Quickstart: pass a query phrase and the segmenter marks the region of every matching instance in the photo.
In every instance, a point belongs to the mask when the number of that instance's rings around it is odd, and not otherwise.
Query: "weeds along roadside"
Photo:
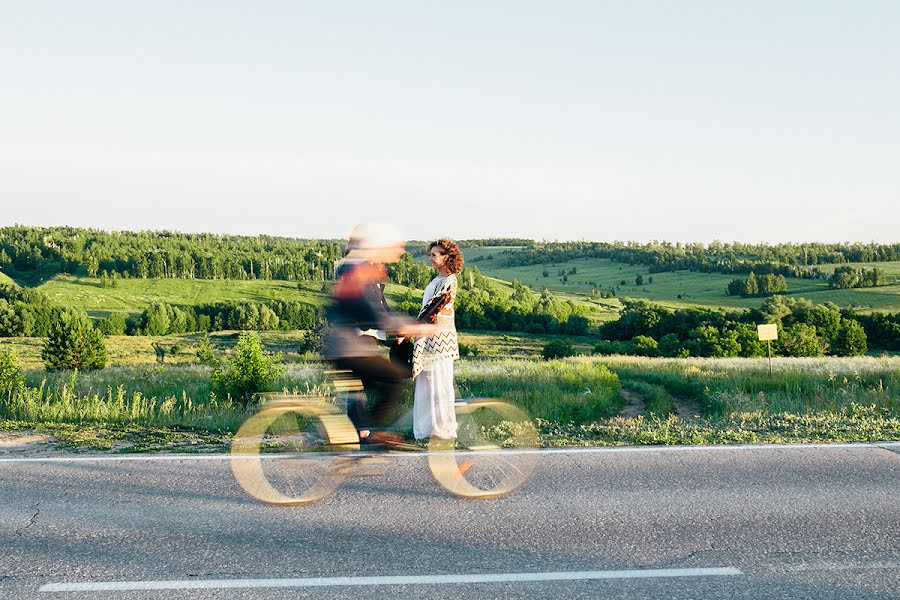
[[[626,386],[644,384],[660,386],[673,397],[691,399],[699,402],[705,416],[723,416],[743,412],[807,414],[817,412],[838,412],[853,405],[874,406],[893,415],[900,414],[900,361],[895,357],[822,358],[814,359],[777,359],[773,361],[773,373],[769,375],[767,362],[763,359],[651,359],[631,357],[619,357],[605,362],[618,375]]]
[[[524,408],[537,419],[545,445],[731,443],[798,441],[869,441],[900,438],[900,358],[812,359],[785,359],[774,361],[774,375],[769,377],[765,359],[654,359],[630,357],[587,357],[560,361],[464,360],[457,363],[457,380],[460,396],[497,396]],[[10,390],[0,398],[0,429],[46,429],[73,447],[115,448],[114,439],[137,438],[128,448],[135,450],[179,446],[179,439],[223,444],[253,408],[212,393],[209,368],[196,365],[167,365],[159,366],[111,367],[104,370],[74,374],[29,371],[23,386]],[[320,364],[291,364],[275,389],[328,395]],[[646,413],[630,419],[616,416],[624,405],[622,385],[643,396]],[[689,398],[703,407],[700,419],[683,419],[672,414],[676,398]],[[405,404],[411,402],[411,389],[406,390]]]

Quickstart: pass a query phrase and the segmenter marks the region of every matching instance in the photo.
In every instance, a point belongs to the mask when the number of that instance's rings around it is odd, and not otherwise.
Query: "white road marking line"
[[[866,449],[881,448],[893,450],[900,449],[900,441],[884,441],[886,442],[863,443],[754,444],[693,446],[612,446],[590,447],[523,449],[506,449],[499,451],[510,454],[585,454],[630,453],[707,452],[790,450],[827,449]],[[211,455],[171,454],[111,456],[103,455],[79,456],[55,456],[0,458],[0,463],[55,462],[156,461],[208,461],[240,459],[256,459],[251,455],[241,455],[233,456],[228,453]],[[429,455],[426,451],[412,451],[401,453],[390,453],[390,458],[420,458]],[[369,455],[371,453],[348,452],[339,454],[343,456]],[[457,451],[456,454],[483,454],[488,452],[473,452]],[[264,455],[268,458],[275,458],[280,455],[272,455]],[[325,452],[318,455],[325,456]]]
[[[178,580],[160,581],[122,581],[46,584],[40,587],[39,592],[137,591],[181,589],[215,589],[360,586],[460,584],[591,580],[727,576],[743,575],[741,571],[732,567],[718,568],[664,569],[558,572],[434,575],[412,576],[383,576],[259,579]]]

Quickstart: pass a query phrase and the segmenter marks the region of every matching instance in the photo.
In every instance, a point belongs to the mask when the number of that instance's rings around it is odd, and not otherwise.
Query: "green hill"
[[[199,305],[219,302],[240,301],[292,300],[320,306],[325,300],[322,283],[302,282],[299,288],[297,282],[273,280],[210,280],[188,279],[119,279],[114,287],[102,287],[100,279],[65,275],[59,275],[35,288],[48,296],[56,305],[80,307],[94,316],[113,312],[139,312],[154,302],[163,302],[179,306]]]
[[[580,258],[555,263],[508,267],[504,265],[502,251],[508,247],[483,247],[466,251],[467,264],[475,266],[486,275],[507,281],[518,280],[536,290],[544,288],[583,299],[590,296],[592,290],[614,291],[617,297],[644,298],[671,307],[697,306],[731,308],[757,308],[763,301],[759,298],[746,298],[726,295],[727,284],[740,275],[683,271],[651,273],[647,267],[618,262],[603,258]],[[831,289],[826,281],[795,278],[787,278],[788,288],[787,294],[807,298],[816,303],[834,302],[840,306],[853,306],[862,311],[900,311],[900,284],[870,288],[844,289]],[[900,276],[900,261],[873,263],[850,263],[848,266],[884,269],[889,279]],[[822,271],[832,271],[837,265],[821,265]],[[635,285],[636,275],[642,275],[643,285]]]

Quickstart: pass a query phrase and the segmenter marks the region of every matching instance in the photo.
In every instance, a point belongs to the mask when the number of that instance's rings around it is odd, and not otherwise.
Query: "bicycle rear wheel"
[[[429,467],[437,482],[451,493],[461,497],[473,499],[486,499],[500,497],[517,489],[528,480],[536,466],[538,455],[535,450],[539,445],[539,437],[536,429],[525,412],[507,403],[490,398],[456,402],[457,428],[457,440],[432,439],[429,444]]]
[[[265,503],[284,506],[294,506],[312,503],[329,495],[340,485],[346,475],[342,467],[347,460],[342,453],[359,449],[359,440],[355,429],[347,417],[319,399],[306,399],[293,397],[276,400],[267,404],[243,423],[236,434],[231,449],[231,468],[237,482],[248,494]]]

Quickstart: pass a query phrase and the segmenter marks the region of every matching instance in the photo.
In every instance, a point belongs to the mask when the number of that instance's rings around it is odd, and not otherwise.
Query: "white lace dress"
[[[454,408],[455,396],[453,381],[453,361],[459,358],[458,339],[455,327],[454,309],[452,299],[438,314],[435,323],[442,330],[434,336],[416,340],[413,358],[413,375],[415,379],[414,434],[417,439],[426,439],[432,436],[448,439],[456,438],[457,425]],[[431,298],[439,294],[450,293],[452,298],[456,296],[457,283],[455,274],[444,277],[436,277],[425,290],[422,304],[424,308]]]

